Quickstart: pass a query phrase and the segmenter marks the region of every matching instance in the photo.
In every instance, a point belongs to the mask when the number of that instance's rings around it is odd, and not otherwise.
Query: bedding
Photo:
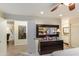
[[[50,55],[53,56],[79,56],[79,48],[70,48],[72,49],[68,49],[57,51],[54,52]]]
[[[17,54],[17,56],[79,56],[79,48],[69,48],[71,49],[59,50],[61,51],[56,51],[52,53],[43,55],[38,55],[25,53],[24,52],[22,53]]]

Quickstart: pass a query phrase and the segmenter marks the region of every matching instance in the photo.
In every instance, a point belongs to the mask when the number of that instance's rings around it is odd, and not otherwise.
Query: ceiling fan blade
[[[52,12],[56,10],[59,6],[61,4],[57,4],[51,11]]]
[[[68,7],[70,11],[74,10],[75,8],[75,3],[70,3]]]

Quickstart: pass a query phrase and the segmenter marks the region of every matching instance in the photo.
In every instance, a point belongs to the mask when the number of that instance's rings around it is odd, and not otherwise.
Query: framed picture
[[[69,34],[70,32],[70,28],[68,27],[64,27],[63,30],[63,34]]]
[[[26,26],[19,25],[18,28],[18,39],[26,39]]]

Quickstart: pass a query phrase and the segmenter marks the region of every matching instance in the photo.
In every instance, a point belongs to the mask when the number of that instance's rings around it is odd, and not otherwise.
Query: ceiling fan
[[[67,5],[68,9],[71,11],[75,9],[75,3],[69,3],[67,4],[63,3],[59,3],[55,5],[55,7],[50,11],[52,12],[56,10],[56,8],[57,10],[59,6],[62,5]]]

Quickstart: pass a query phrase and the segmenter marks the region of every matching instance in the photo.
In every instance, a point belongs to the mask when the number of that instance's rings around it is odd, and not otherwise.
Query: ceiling
[[[79,5],[77,2],[76,6],[76,9],[72,11],[69,11],[67,7],[68,6],[63,5],[59,6],[59,8],[53,12],[50,12],[50,10],[57,4],[55,3],[0,3],[0,10],[6,13],[17,15],[31,16],[35,16],[48,17],[59,17],[60,13],[61,14],[64,16],[73,16],[79,13]],[[42,15],[41,16],[40,11],[44,11],[44,14]]]

